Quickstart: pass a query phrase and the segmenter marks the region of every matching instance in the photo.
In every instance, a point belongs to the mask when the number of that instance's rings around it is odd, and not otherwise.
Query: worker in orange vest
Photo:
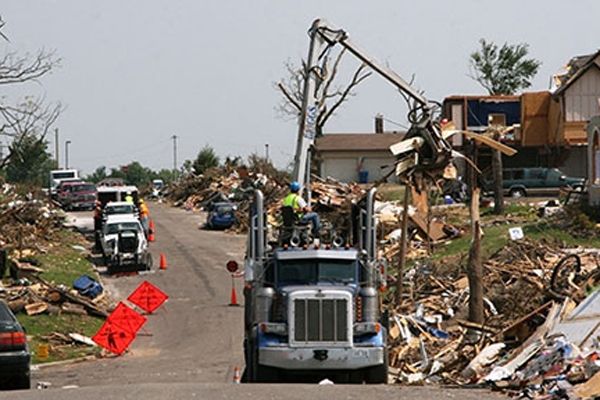
[[[149,232],[149,219],[150,221],[149,209],[147,205],[145,203],[143,199],[139,199],[139,211],[140,221],[144,230],[145,235],[148,236]]]

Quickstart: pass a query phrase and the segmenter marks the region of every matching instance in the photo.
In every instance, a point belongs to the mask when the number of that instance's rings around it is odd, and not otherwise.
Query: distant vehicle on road
[[[73,169],[61,169],[57,170],[51,170],[49,176],[50,188],[50,195],[56,195],[56,190],[58,186],[62,181],[67,180],[74,180],[79,179],[79,174],[77,170]]]
[[[117,202],[110,202],[105,205],[103,212],[104,218],[106,219],[112,215],[130,215],[136,217],[138,216],[138,211],[134,204],[122,201]]]
[[[138,269],[150,270],[152,266],[152,257],[148,250],[148,243],[142,226],[137,217],[128,214],[122,215],[117,214],[108,217],[102,229],[101,243],[102,253],[110,273],[120,269],[125,269],[132,266]]]
[[[122,201],[117,202],[110,202],[105,205],[102,214],[102,226],[111,216],[120,215],[124,215],[131,216],[135,218],[139,218],[139,213],[137,208],[133,204]]]
[[[61,188],[58,194],[58,199],[64,209],[69,210],[79,210],[83,209],[90,210],[94,208],[97,197],[97,193],[96,186],[93,184],[85,182],[69,182],[61,184]]]
[[[69,178],[61,181],[57,187],[55,193],[52,197],[63,207],[65,200],[69,193],[72,185],[84,182],[78,178]]]
[[[235,214],[235,204],[228,202],[218,202],[212,204],[209,209],[208,215],[207,217],[206,228],[211,229],[227,229],[232,227],[237,221]]]
[[[30,363],[31,357],[24,330],[8,306],[4,301],[0,301],[0,378],[3,384],[7,384],[16,389],[30,389]]]
[[[104,186],[110,186],[108,187],[115,186],[125,186],[125,181],[121,178],[106,178],[97,183],[98,188],[99,187]]]
[[[139,199],[138,191],[137,187],[133,186],[98,186],[97,191],[98,195],[98,199],[103,207],[110,202],[120,202],[125,200],[127,193],[130,193],[134,200],[134,203],[137,204]]]
[[[583,189],[585,178],[569,177],[556,168],[508,168],[503,170],[503,186],[504,194],[514,198],[519,198],[529,196],[557,196],[561,188]],[[484,183],[486,192],[493,191],[493,182],[491,178],[487,178]]]

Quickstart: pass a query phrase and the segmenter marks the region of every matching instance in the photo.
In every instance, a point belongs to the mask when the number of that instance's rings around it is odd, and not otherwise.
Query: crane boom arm
[[[310,177],[308,158],[310,150],[316,138],[316,126],[319,108],[318,103],[321,96],[322,85],[319,84],[321,79],[321,70],[319,62],[323,54],[331,47],[337,44],[341,45],[357,58],[417,103],[426,113],[430,112],[429,101],[394,71],[378,62],[350,40],[347,33],[343,30],[330,27],[325,20],[317,19],[313,23],[309,31],[310,43],[306,66],[302,105],[299,118],[299,127],[294,165],[293,179],[300,183],[302,188],[306,187]]]

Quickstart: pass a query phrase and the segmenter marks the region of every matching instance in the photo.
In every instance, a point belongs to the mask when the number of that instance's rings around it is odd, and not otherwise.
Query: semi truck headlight
[[[376,334],[380,332],[381,330],[381,324],[377,322],[360,322],[354,324],[354,335],[357,336],[369,334]]]
[[[266,333],[278,335],[285,336],[288,334],[287,327],[287,325],[283,323],[277,323],[263,322],[259,324],[259,325],[261,332]]]

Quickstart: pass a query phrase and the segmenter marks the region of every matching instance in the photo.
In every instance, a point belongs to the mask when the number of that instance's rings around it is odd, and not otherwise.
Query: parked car
[[[567,188],[580,189],[584,188],[585,178],[569,177],[556,168],[508,168],[503,170],[503,186],[504,194],[516,198],[528,196],[554,196],[558,194],[561,188]],[[491,178],[487,178],[484,183],[487,192],[493,191],[493,182]]]
[[[97,197],[96,185],[85,182],[77,182],[69,185],[66,195],[63,199],[63,207],[68,210],[93,210]]]
[[[64,203],[73,185],[84,182],[78,178],[67,178],[69,179],[64,179],[56,186],[55,191],[53,198],[59,202],[61,206],[64,206]]]
[[[206,227],[210,229],[226,229],[232,227],[237,221],[235,214],[235,204],[228,202],[217,202],[210,205],[208,214],[207,218]]]
[[[120,269],[122,270],[132,266],[137,269],[148,270],[152,269],[152,257],[148,250],[148,243],[141,224],[137,217],[127,214],[123,215],[113,215],[108,217],[103,227],[100,241],[103,255],[106,264],[110,272]]]
[[[31,355],[28,346],[25,332],[8,306],[4,301],[0,301],[0,379],[2,379],[2,383],[16,389],[30,389],[30,365]]]

